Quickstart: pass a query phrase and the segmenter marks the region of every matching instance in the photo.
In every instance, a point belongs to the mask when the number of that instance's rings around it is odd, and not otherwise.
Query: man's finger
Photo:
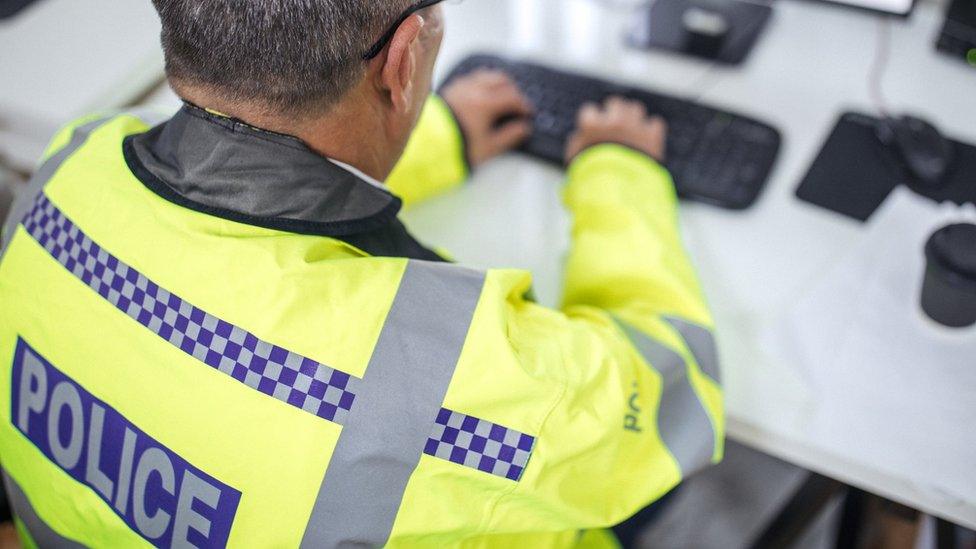
[[[585,103],[580,109],[577,118],[577,126],[583,126],[591,124],[599,121],[602,112],[600,106],[594,103]]]
[[[524,142],[532,134],[532,126],[529,121],[524,119],[510,122],[504,125],[495,131],[492,137],[496,151],[500,153],[513,148]]]
[[[504,71],[489,69],[481,69],[472,74],[472,76],[481,86],[488,87],[492,87],[506,84],[512,81]]]
[[[611,96],[606,99],[605,104],[607,110],[610,114],[614,114],[620,111],[625,109],[627,105],[627,100],[622,97],[618,96]]]
[[[571,162],[581,149],[581,135],[578,131],[570,136],[564,154],[564,161],[567,165]]]
[[[493,74],[491,78],[487,79],[485,83],[488,89],[494,89],[510,87],[515,89],[519,89],[517,83],[506,73],[500,71]]]
[[[611,97],[607,103],[607,118],[613,123],[618,124],[627,123],[634,120],[633,107],[631,102],[619,97]]]
[[[533,110],[532,106],[517,88],[511,87],[493,92],[491,96],[486,99],[487,107],[496,112],[520,114],[526,116],[531,114]]]
[[[627,103],[626,107],[628,116],[635,120],[642,120],[647,117],[647,110],[646,106],[642,103],[637,101],[632,101]]]
[[[661,116],[655,116],[650,118],[647,124],[652,136],[651,141],[654,142],[656,150],[651,152],[653,157],[662,162],[666,160],[667,148],[666,140],[668,127],[666,122]]]
[[[658,116],[652,116],[647,122],[648,127],[654,131],[662,134],[666,134],[668,129],[667,123],[662,117]]]

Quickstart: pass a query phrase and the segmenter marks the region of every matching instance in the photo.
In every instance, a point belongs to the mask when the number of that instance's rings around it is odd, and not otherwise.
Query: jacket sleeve
[[[406,207],[461,185],[469,173],[464,137],[449,107],[439,96],[432,95],[428,100],[403,155],[386,183],[391,192],[402,199]]]
[[[560,372],[549,374],[562,385],[561,393],[541,424],[534,451],[520,486],[506,500],[504,515],[531,517],[543,528],[598,528],[618,524],[660,497],[689,475],[722,459],[724,431],[723,404],[712,332],[713,322],[694,271],[679,235],[676,192],[666,170],[648,157],[619,145],[600,145],[585,152],[571,164],[564,200],[574,218],[572,243],[565,274],[564,303],[558,313],[527,302],[510,301],[508,333],[511,343],[524,364],[555,361]]]

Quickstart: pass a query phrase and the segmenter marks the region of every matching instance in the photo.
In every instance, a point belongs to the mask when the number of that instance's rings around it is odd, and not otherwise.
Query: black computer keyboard
[[[579,108],[586,102],[600,102],[610,95],[618,95],[642,101],[650,113],[660,115],[667,120],[669,127],[666,165],[671,172],[679,195],[684,198],[732,209],[745,209],[754,203],[762,191],[779,151],[781,139],[778,131],[767,124],[742,116],[671,96],[527,63],[508,60],[489,55],[475,55],[461,62],[445,80],[445,85],[455,78],[481,68],[499,69],[513,77],[535,108],[534,133],[522,147],[523,152],[551,162],[563,164],[566,142],[574,127]]]

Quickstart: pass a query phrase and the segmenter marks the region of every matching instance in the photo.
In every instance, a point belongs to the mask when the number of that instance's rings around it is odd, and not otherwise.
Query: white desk
[[[24,171],[31,171],[54,131],[74,118],[99,110],[124,106],[160,81],[163,76],[162,55],[159,46],[159,21],[149,0],[106,2],[102,0],[40,0],[12,19],[0,21],[0,158],[11,166]]]
[[[819,273],[843,254],[864,230],[861,225],[796,200],[792,195],[842,109],[870,110],[866,79],[873,57],[879,16],[812,2],[778,1],[772,23],[745,67],[711,69],[707,63],[663,54],[629,51],[621,45],[627,10],[608,11],[600,2],[584,0],[470,0],[449,10],[448,32],[441,72],[468,53],[481,50],[509,53],[686,95],[702,95],[705,101],[755,115],[778,126],[784,135],[784,149],[762,202],[743,214],[692,204],[683,206],[683,228],[719,324],[731,437],[774,456],[963,525],[976,529],[976,489],[949,481],[945,471],[921,469],[913,476],[895,474],[884,460],[872,458],[825,435],[824,410],[843,410],[846,404],[827,390],[813,394],[796,365],[770,356],[760,337],[776,324]],[[514,156],[497,161],[477,174],[469,187],[406,212],[405,220],[419,237],[452,250],[462,262],[484,267],[519,267],[534,271],[540,302],[556,305],[560,291],[560,263],[568,244],[568,219],[559,202],[560,171]],[[950,135],[976,142],[976,70],[935,53],[933,44],[941,22],[943,7],[923,1],[909,20],[892,22],[892,59],[884,87],[893,111],[909,110],[924,114]],[[899,431],[899,414],[914,413],[911,405],[873,417],[850,417],[851,425],[878,432],[871,455],[893,452],[938,453],[938,447],[906,447]],[[933,430],[974,440],[972,453],[941,458],[952,470],[976,472],[976,425],[942,425],[933,417]]]
[[[761,338],[782,319],[805,289],[863,233],[862,225],[798,201],[792,195],[842,109],[870,110],[866,77],[873,58],[879,16],[817,3],[780,0],[767,33],[743,68],[714,68],[707,63],[666,54],[630,51],[621,44],[629,13],[592,0],[472,0],[448,8],[448,34],[438,71],[442,75],[465,55],[479,51],[500,52],[653,87],[755,115],[778,126],[784,135],[784,149],[763,200],[743,214],[692,204],[683,205],[684,232],[718,322],[726,390],[729,436],[768,454],[971,528],[976,528],[976,490],[950,482],[945,471],[923,468],[911,476],[894,473],[884,459],[874,459],[830,436],[823,419],[848,406],[827,388],[813,393],[796,363],[772,357]],[[466,188],[406,211],[405,221],[420,238],[451,250],[460,261],[478,267],[520,267],[534,272],[539,301],[555,306],[560,296],[561,260],[568,247],[569,222],[559,199],[561,171],[516,155],[486,165]],[[951,135],[976,142],[976,70],[936,54],[932,45],[941,23],[942,6],[922,1],[912,19],[892,23],[892,60],[884,85],[892,111],[909,110],[924,114]],[[921,459],[940,448],[904,446],[898,414],[914,413],[908,406],[871,417],[849,417],[852,425],[877,432],[870,455],[913,451]],[[976,470],[976,426],[942,425],[934,417],[933,426],[945,435],[973,438],[973,453],[939,459],[955,472]],[[171,109],[179,103],[165,91],[151,102]]]

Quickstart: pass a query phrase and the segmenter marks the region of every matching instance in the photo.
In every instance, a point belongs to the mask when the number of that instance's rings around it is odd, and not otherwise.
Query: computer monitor
[[[894,15],[903,16],[909,15],[914,7],[915,0],[823,0],[827,2],[875,11]]]

